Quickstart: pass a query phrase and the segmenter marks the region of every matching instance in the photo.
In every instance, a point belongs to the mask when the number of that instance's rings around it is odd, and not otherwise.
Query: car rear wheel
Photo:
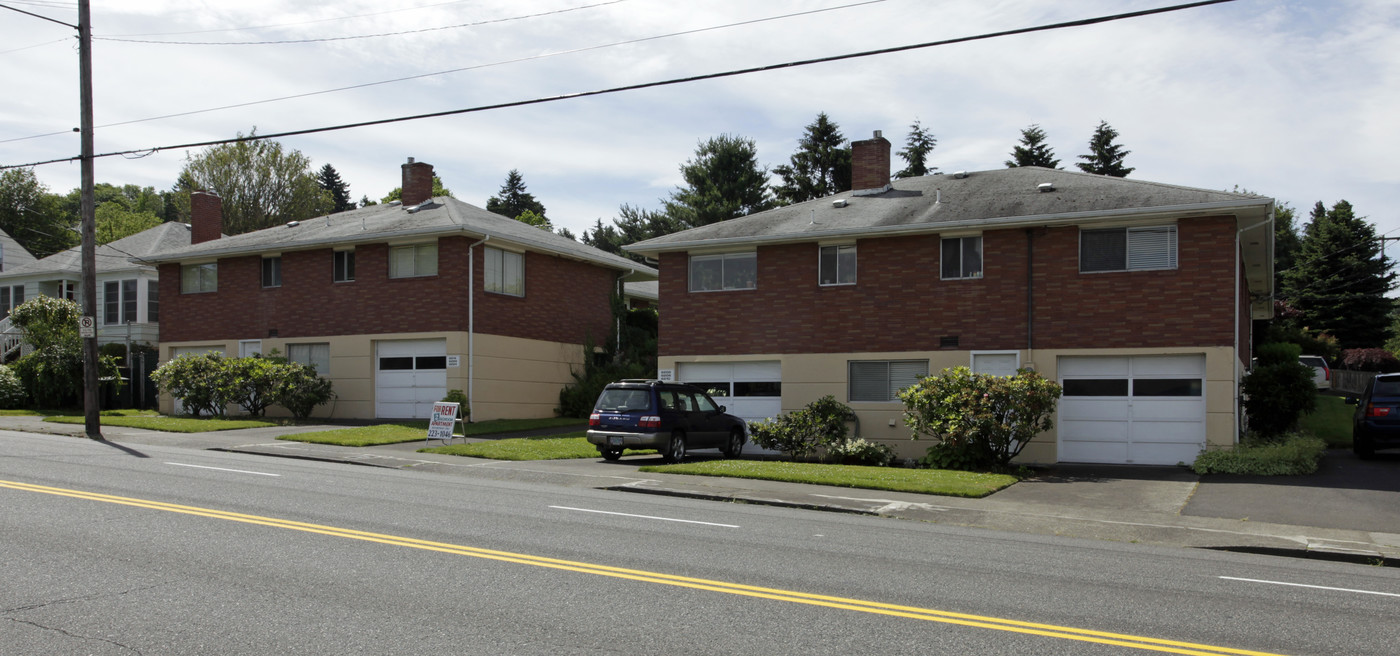
[[[672,434],[665,453],[665,458],[668,462],[675,463],[679,463],[683,461],[686,455],[686,441],[683,433],[677,431]]]
[[[1357,457],[1364,460],[1370,459],[1374,457],[1374,447],[1363,437],[1353,435],[1353,450]]]
[[[738,429],[733,429],[730,433],[727,443],[723,451],[724,455],[729,458],[736,458],[740,456],[744,442],[744,436],[742,431]]]
[[[615,447],[611,448],[604,448],[601,453],[603,458],[608,461],[615,461],[619,460],[623,453],[623,449],[619,447]]]

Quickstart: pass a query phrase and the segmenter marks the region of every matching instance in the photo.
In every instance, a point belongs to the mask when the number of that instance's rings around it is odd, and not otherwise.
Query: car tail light
[[[1329,367],[1324,366],[1324,380],[1325,380],[1330,382],[1331,376],[1331,371]]]
[[[1390,407],[1380,407],[1373,405],[1368,405],[1366,411],[1365,416],[1370,417],[1385,417],[1390,415],[1393,409]]]
[[[641,428],[648,428],[655,429],[660,427],[661,419],[659,416],[643,416],[639,418],[638,427]]]
[[[601,422],[599,413],[594,413],[590,414],[589,421],[589,427],[595,427],[600,426]]]

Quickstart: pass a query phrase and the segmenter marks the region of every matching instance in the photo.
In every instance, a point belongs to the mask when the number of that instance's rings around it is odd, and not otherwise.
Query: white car
[[[1318,390],[1330,390],[1332,386],[1331,383],[1331,369],[1324,357],[1312,355],[1303,355],[1299,357],[1300,363],[1313,369],[1313,380]]]

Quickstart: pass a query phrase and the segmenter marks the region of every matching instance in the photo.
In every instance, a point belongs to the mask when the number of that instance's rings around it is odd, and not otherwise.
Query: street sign
[[[82,316],[79,320],[79,328],[80,338],[96,338],[95,318],[90,316]]]

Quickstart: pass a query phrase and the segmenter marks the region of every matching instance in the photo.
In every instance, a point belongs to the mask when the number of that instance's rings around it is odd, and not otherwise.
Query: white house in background
[[[159,343],[159,302],[157,269],[140,261],[165,251],[190,246],[190,228],[187,224],[170,222],[101,246],[96,247],[97,333],[99,344],[115,343]],[[3,340],[3,359],[12,358],[21,348],[19,337],[8,316],[11,309],[36,295],[64,298],[81,303],[81,247],[76,247],[36,260],[16,244],[12,247],[26,258],[23,264],[12,266],[18,256],[11,253],[12,240],[5,236],[0,241],[5,261],[0,273],[0,336]]]

